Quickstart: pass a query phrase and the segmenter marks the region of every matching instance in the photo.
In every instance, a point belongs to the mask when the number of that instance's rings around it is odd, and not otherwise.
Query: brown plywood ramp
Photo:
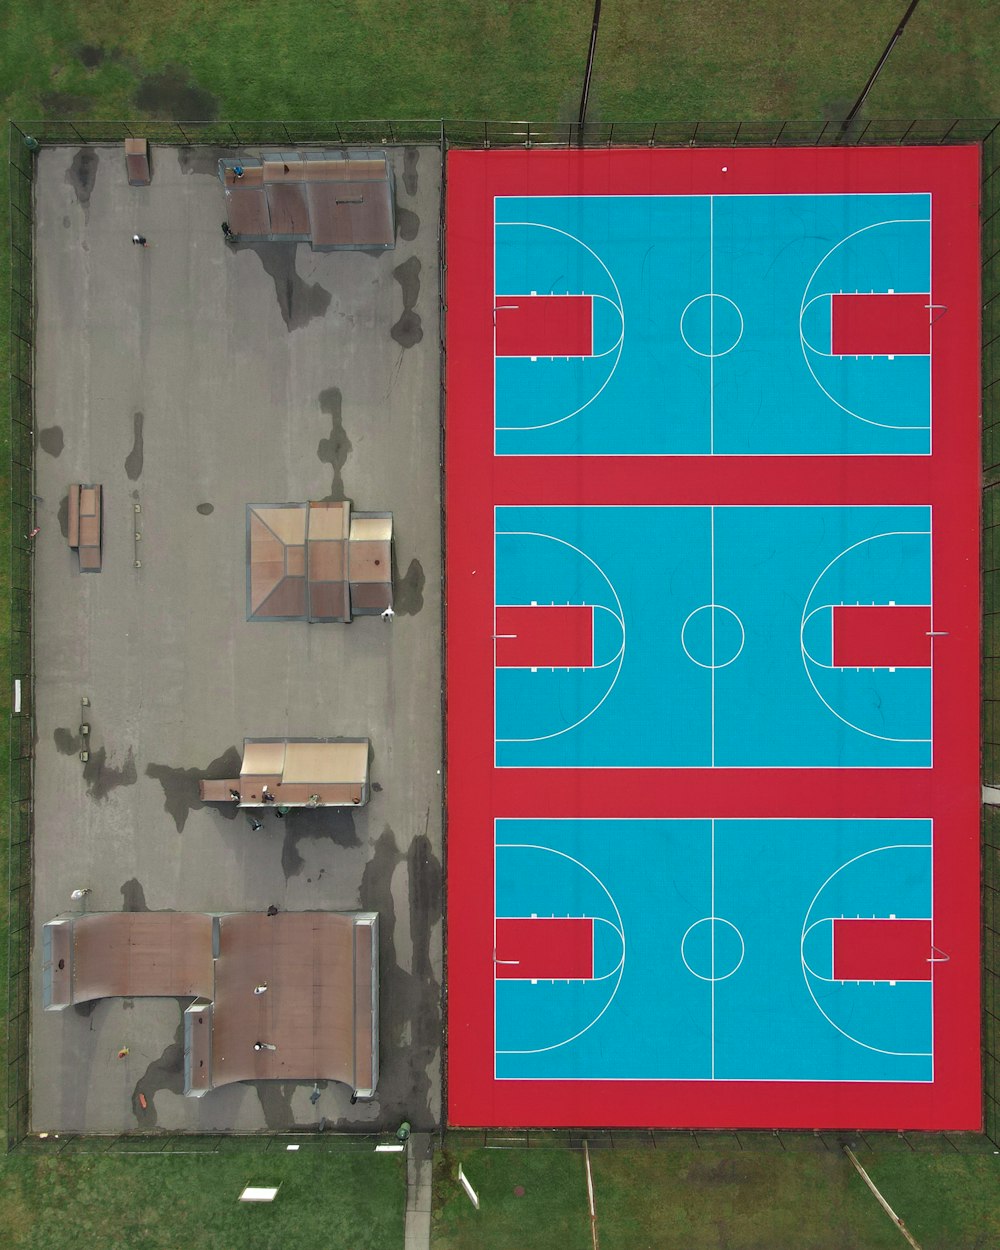
[[[137,187],[148,186],[151,180],[150,158],[148,141],[141,137],[125,138],[124,145],[128,184]]]
[[[102,569],[102,532],[103,494],[101,485],[80,486],[79,499],[79,517],[78,550],[81,572],[96,572]]]
[[[212,921],[208,915],[164,912],[89,914],[75,918],[73,926],[73,975],[72,1002],[77,1003],[103,997],[188,996],[211,996],[213,988],[212,945]]]
[[[371,1093],[377,1072],[376,1025],[378,982],[371,951],[377,950],[377,916],[373,913],[286,912],[273,916],[255,914],[222,916],[219,922],[219,955],[216,967],[212,1072],[214,1086],[242,1080],[279,1079],[285,1080],[326,1079],[343,1082],[356,1092]],[[361,933],[362,954],[360,965],[356,958],[356,933]],[[254,987],[266,984],[266,992],[255,994]]]

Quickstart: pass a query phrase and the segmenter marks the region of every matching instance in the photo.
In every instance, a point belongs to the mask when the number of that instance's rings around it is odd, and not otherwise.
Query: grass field
[[[0,44],[0,82],[8,84],[7,111],[12,116],[222,118],[530,118],[547,121],[575,118],[590,28],[591,5],[571,0],[406,0],[391,6],[355,0],[318,7],[306,0],[262,0],[242,5],[176,0],[122,4],[114,0],[8,0]],[[591,95],[592,117],[615,120],[841,116],[861,88],[906,5],[897,0],[830,0],[822,6],[805,0],[605,0]],[[929,0],[918,9],[869,102],[870,114],[885,117],[987,116],[1000,111],[1000,29],[991,0]]]
[[[74,1156],[21,1152],[7,1158],[0,1179],[0,1214],[7,1250],[52,1250],[81,1242],[131,1250],[163,1250],[196,1245],[206,1250],[269,1250],[277,1245],[291,1250],[378,1250],[403,1244],[404,1164],[401,1155],[307,1150],[288,1154],[277,1145],[264,1154],[236,1141],[222,1154],[83,1154]],[[246,1184],[281,1186],[274,1204],[240,1204],[236,1198]],[[185,1143],[185,1149],[197,1149],[197,1143]]]
[[[905,1243],[840,1150],[809,1136],[785,1137],[786,1149],[767,1135],[744,1150],[728,1136],[699,1135],[698,1146],[685,1134],[655,1150],[595,1150],[590,1153],[601,1250],[828,1250],[890,1250]],[[436,1160],[432,1250],[542,1250],[553,1245],[583,1250],[591,1245],[583,1155],[578,1152],[540,1148],[448,1151]],[[1000,1245],[1000,1211],[995,1200],[998,1168],[994,1154],[922,1153],[880,1145],[873,1151],[859,1150],[862,1163],[924,1250],[992,1250]],[[457,1184],[459,1161],[477,1192],[482,1206],[477,1212]]]
[[[189,0],[8,0],[0,16],[0,79],[7,116],[36,118],[309,118],[424,117],[572,120],[578,105],[592,6],[572,0],[402,0],[394,7],[356,0],[318,6],[305,0],[253,0],[240,6]],[[232,1153],[208,1158],[20,1154],[0,1160],[0,1224],[6,1245],[43,1250],[83,1237],[108,1247],[128,1247],[401,1246],[402,1181],[398,1160],[301,1152],[262,1160],[239,1142]],[[591,119],[627,121],[758,118],[838,119],[854,100],[906,4],[901,0],[605,0],[591,95]],[[881,1247],[903,1243],[839,1154],[734,1154],[723,1146],[711,1153],[604,1152],[594,1158],[602,1246],[614,1247]],[[478,1217],[454,1186],[455,1155],[439,1158],[434,1241],[438,1249],[556,1246],[569,1250],[590,1244],[580,1156],[574,1152],[473,1152],[463,1156],[484,1198]],[[924,0],[868,102],[867,115],[887,118],[1000,115],[1000,29],[994,0]],[[927,1250],[1000,1247],[995,1156],[907,1153],[863,1159]],[[279,1202],[270,1210],[238,1209],[234,1193],[247,1180],[283,1181]],[[0,592],[9,587],[9,516],[0,508]],[[0,814],[7,811],[7,745],[0,735]],[[0,491],[7,491],[7,426],[0,421]],[[0,352],[7,353],[7,300],[0,305]],[[6,923],[0,916],[0,974],[5,981]],[[10,646],[5,618],[0,618],[0,662]],[[0,255],[0,284],[9,284],[6,249]],[[6,876],[6,838],[0,838],[0,876]],[[6,682],[0,684],[0,707],[8,707]],[[4,163],[0,196],[8,198]]]

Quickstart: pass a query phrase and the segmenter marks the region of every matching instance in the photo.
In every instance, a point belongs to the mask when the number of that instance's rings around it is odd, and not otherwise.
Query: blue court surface
[[[497,1079],[732,1080],[927,1082],[933,1079],[933,962],[925,958],[923,980],[834,980],[831,931],[838,918],[933,921],[930,820],[503,820],[496,821],[496,917],[581,917],[593,920],[593,976],[578,980],[496,980],[495,1062]]]
[[[897,667],[892,661],[893,641],[871,668],[834,665],[832,614],[840,605],[931,605],[931,509],[924,507],[497,507],[495,604],[593,606],[593,663],[582,667],[498,667],[495,671],[496,766],[578,768],[662,767],[925,768],[931,765],[932,666]]]
[[[500,197],[495,200],[495,301],[500,309],[521,295],[586,295],[593,300],[593,342],[589,354],[564,357],[498,356],[495,360],[496,453],[503,455],[813,454],[927,454],[931,448],[931,354],[889,354],[878,344],[858,355],[834,355],[832,337],[833,295],[886,293],[926,295],[929,322],[944,311],[933,304],[929,195],[849,195]]]

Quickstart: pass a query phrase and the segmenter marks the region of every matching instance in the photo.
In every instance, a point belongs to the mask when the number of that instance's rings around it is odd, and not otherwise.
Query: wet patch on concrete
[[[64,215],[62,219],[62,224],[64,228],[69,228],[71,224],[71,220],[68,215]]]
[[[306,839],[315,841],[326,839],[343,848],[357,847],[361,844],[355,826],[355,813],[353,809],[315,809],[304,808],[291,810],[284,818],[284,840],[282,848],[282,868],[286,881],[302,871],[304,861],[299,852],[299,844]]]
[[[258,257],[263,268],[273,281],[279,308],[287,330],[291,332],[304,326],[313,318],[325,316],[331,302],[331,294],[318,283],[307,283],[296,271],[297,248],[284,244],[260,243],[253,247],[253,253]]]
[[[432,928],[440,921],[442,914],[442,875],[440,862],[434,854],[430,839],[424,834],[414,839],[407,853],[407,864],[409,873],[410,931],[413,947],[413,974],[420,981],[427,981],[431,976],[430,945]]]
[[[213,149],[206,149],[188,146],[178,148],[178,162],[181,173],[187,175],[205,175],[217,177],[218,173],[218,153]]]
[[[161,71],[148,75],[141,80],[134,95],[134,101],[140,113],[157,118],[193,118],[213,120],[218,116],[218,102],[215,96],[193,83],[186,68],[169,64]]]
[[[65,181],[72,187],[78,203],[83,210],[85,222],[89,220],[89,203],[96,179],[99,162],[98,152],[94,148],[84,147],[77,151],[65,176]]]
[[[135,481],[141,476],[143,469],[143,434],[144,414],[140,411],[133,413],[133,446],[124,463],[126,474],[131,481]]]
[[[77,56],[81,64],[88,69],[93,69],[98,67],[104,62],[106,55],[105,50],[99,46],[91,45],[81,45],[77,51]]]
[[[242,759],[241,754],[234,745],[203,769],[195,768],[184,769],[152,763],[147,766],[146,775],[160,782],[165,796],[164,809],[172,818],[178,833],[183,832],[189,812],[205,807],[199,797],[199,781],[208,778],[238,777]],[[227,819],[235,819],[239,809],[233,804],[212,804]]]
[[[338,502],[346,499],[342,471],[352,451],[352,444],[343,427],[342,404],[342,394],[338,387],[330,387],[319,394],[320,409],[331,418],[331,432],[329,438],[321,439],[318,445],[317,454],[321,462],[329,464],[333,470],[333,478],[330,494],[325,497],[325,502]]]
[[[208,502],[204,502],[197,505],[196,510],[198,513],[204,516],[210,516],[214,511],[214,505]]]
[[[39,445],[42,450],[55,458],[59,457],[64,449],[64,434],[61,426],[52,426],[39,431]]]
[[[292,1128],[297,1125],[292,1107],[292,1099],[298,1086],[297,1082],[260,1081],[247,1083],[253,1086],[258,1096],[267,1128],[272,1131]]]
[[[122,911],[128,913],[150,911],[145,899],[144,890],[139,880],[134,878],[124,882],[120,890],[123,900]]]
[[[67,756],[77,754],[82,748],[82,738],[77,734],[65,728],[57,728],[54,732],[54,740],[57,751],[61,754]]]
[[[393,604],[396,614],[401,616],[414,615],[420,612],[423,606],[423,592],[425,584],[425,577],[420,560],[412,559],[404,576],[400,577],[396,569],[393,570],[394,599]]]
[[[124,785],[134,785],[138,779],[132,748],[129,747],[123,764],[119,769],[107,765],[107,750],[103,746],[97,750],[90,749],[88,761],[84,764],[83,775],[87,788],[88,796],[96,802],[106,800],[112,791]]]
[[[420,342],[423,336],[421,317],[415,310],[420,288],[420,277],[421,263],[418,257],[414,256],[394,268],[393,275],[401,287],[403,303],[403,314],[390,330],[391,338],[405,348],[409,348]]]
[[[157,1128],[157,1117],[154,1102],[156,1093],[163,1090],[179,1095],[183,1094],[183,1070],[184,1062],[183,1039],[183,1013],[172,1041],[157,1059],[152,1061],[135,1085],[132,1096],[132,1109],[141,1130]],[[140,1096],[147,1103],[144,1109]]]
[[[371,782],[371,789],[377,793],[381,793],[383,788],[381,784],[377,782]]]
[[[61,534],[64,539],[68,539],[68,494],[61,498],[58,510],[58,523],[60,528]]]
[[[394,1064],[383,1066],[378,1099],[385,1108],[405,1108],[413,1127],[422,1132],[436,1126],[437,1115],[431,1104],[432,1089],[429,1072],[440,1052],[442,1033],[440,984],[433,973],[430,945],[432,927],[440,920],[442,893],[440,862],[432,852],[427,832],[415,838],[405,857],[409,881],[410,934],[413,945],[411,973],[400,968],[395,948],[395,903],[391,888],[393,873],[403,860],[392,830],[387,826],[375,844],[375,854],[363,872],[359,902],[362,909],[380,912],[380,1032],[394,1056]],[[429,812],[425,814],[425,832],[429,819]]]
[[[404,164],[403,181],[406,192],[411,197],[417,195],[418,183],[418,175],[419,149],[415,147],[407,147],[404,152]]]
[[[399,234],[404,241],[411,241],[416,238],[420,227],[420,218],[418,214],[405,208],[397,207],[396,217]]]

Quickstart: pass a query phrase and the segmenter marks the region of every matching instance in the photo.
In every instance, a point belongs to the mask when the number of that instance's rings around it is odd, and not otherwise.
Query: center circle
[[[681,958],[687,968],[695,977],[704,981],[715,982],[724,980],[732,976],[743,962],[745,947],[741,932],[730,922],[721,917],[713,916],[699,919],[687,929],[681,940]]]
[[[737,346],[743,335],[744,323],[741,311],[734,301],[723,295],[712,293],[698,296],[689,302],[682,312],[680,320],[680,334],[686,346],[697,355],[708,358],[716,358],[726,355]]]
[[[742,651],[745,641],[745,632],[740,618],[729,608],[716,604],[705,604],[691,612],[682,625],[681,636],[682,648],[687,656],[694,664],[707,669],[721,669],[734,662]]]

